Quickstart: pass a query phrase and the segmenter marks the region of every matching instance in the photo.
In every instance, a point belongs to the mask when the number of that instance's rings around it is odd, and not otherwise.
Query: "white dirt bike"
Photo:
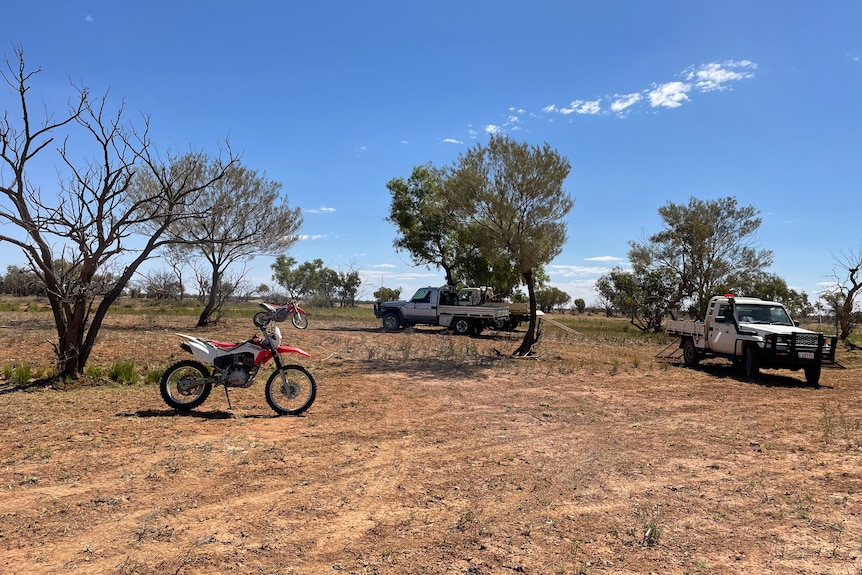
[[[199,406],[206,400],[214,386],[223,384],[230,409],[229,387],[247,388],[252,385],[260,368],[271,360],[275,361],[275,369],[265,383],[265,397],[270,407],[280,415],[299,415],[311,406],[316,396],[316,382],[310,372],[303,366],[283,363],[279,354],[294,353],[304,357],[311,357],[308,353],[296,347],[283,345],[281,332],[276,322],[285,321],[293,311],[287,304],[278,306],[261,302],[262,311],[255,314],[253,322],[261,331],[262,336],[256,335],[244,342],[230,343],[208,340],[185,334],[175,334],[185,339],[179,346],[193,356],[195,360],[182,360],[168,367],[160,381],[161,396],[169,406],[180,411],[188,411]]]

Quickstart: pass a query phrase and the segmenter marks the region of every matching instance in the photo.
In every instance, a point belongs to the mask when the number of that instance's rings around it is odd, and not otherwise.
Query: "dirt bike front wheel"
[[[285,365],[271,374],[266,384],[265,393],[267,402],[271,408],[280,415],[299,415],[308,409],[316,398],[316,383],[310,372],[304,367],[297,365]]]
[[[200,405],[206,400],[212,389],[212,384],[209,378],[209,372],[206,366],[194,360],[182,360],[167,368],[160,381],[160,390],[163,400],[172,408],[182,411],[188,411]]]
[[[294,311],[291,318],[291,322],[294,327],[298,329],[306,329],[308,326],[308,320],[306,315],[301,313],[298,311]]]

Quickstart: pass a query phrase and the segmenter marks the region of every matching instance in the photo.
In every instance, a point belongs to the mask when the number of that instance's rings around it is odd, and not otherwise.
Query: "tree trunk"
[[[839,339],[843,341],[847,339],[852,331],[854,326],[853,317],[853,311],[856,295],[862,287],[862,285],[857,280],[857,274],[859,271],[859,266],[849,270],[849,281],[852,287],[848,288],[842,305],[842,312],[840,315],[840,328]]]
[[[536,335],[536,329],[537,323],[536,314],[537,306],[535,293],[534,276],[532,270],[523,274],[528,292],[529,300],[530,318],[527,330],[523,340],[519,347],[512,355],[523,357],[532,355],[532,349],[537,340]]]
[[[199,317],[196,327],[206,327],[210,322],[210,318],[216,307],[217,295],[217,290],[221,279],[221,275],[217,269],[213,269],[212,279],[208,296],[207,296],[204,308]]]

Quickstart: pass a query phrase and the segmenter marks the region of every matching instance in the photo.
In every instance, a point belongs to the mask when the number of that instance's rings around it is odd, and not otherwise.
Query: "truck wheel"
[[[400,320],[397,313],[392,312],[388,312],[383,315],[382,322],[384,331],[389,332],[394,332],[400,330]]]
[[[821,365],[813,365],[809,366],[804,366],[804,371],[806,383],[813,386],[818,386],[821,373]]]
[[[759,358],[756,346],[750,345],[745,349],[744,366],[744,373],[747,378],[756,378],[759,374]]]
[[[453,331],[458,335],[471,335],[473,332],[473,327],[472,323],[469,319],[463,318],[456,318],[452,325]]]
[[[693,341],[691,338],[687,338],[683,344],[683,362],[686,367],[693,367],[697,366],[700,360],[697,350]]]

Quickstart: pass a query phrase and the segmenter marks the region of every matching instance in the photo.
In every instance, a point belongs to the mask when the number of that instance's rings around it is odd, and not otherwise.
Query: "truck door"
[[[736,327],[733,319],[731,306],[727,303],[717,302],[715,304],[719,309],[711,315],[710,322],[708,329],[709,348],[714,352],[728,354],[733,354],[735,346],[737,334]]]
[[[433,288],[419,288],[405,308],[405,314],[411,322],[420,323],[436,323],[437,313],[437,291]]]

